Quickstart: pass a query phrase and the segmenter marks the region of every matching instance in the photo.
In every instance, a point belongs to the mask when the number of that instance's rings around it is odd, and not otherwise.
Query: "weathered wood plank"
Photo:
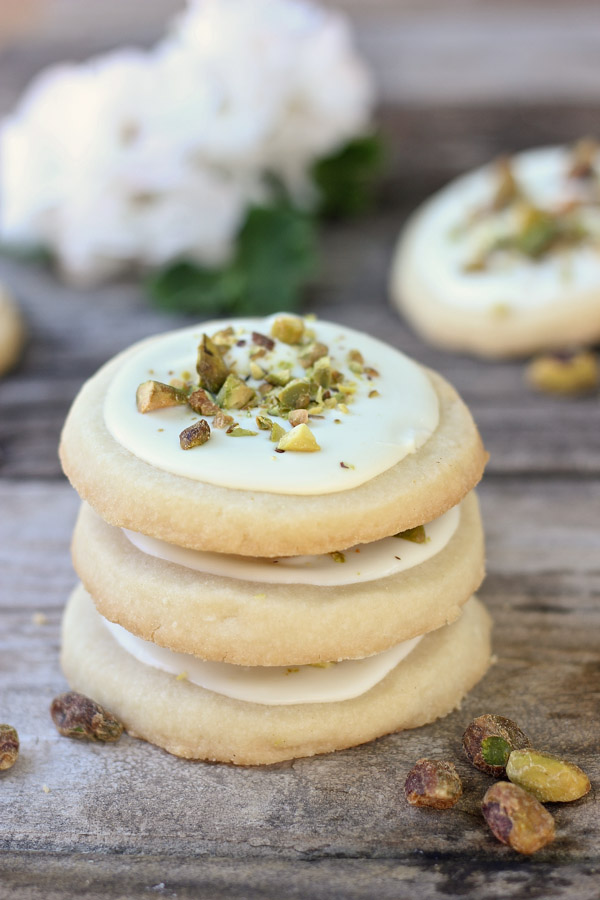
[[[78,500],[60,476],[55,449],[62,420],[81,382],[108,357],[134,340],[188,321],[151,311],[137,286],[118,284],[85,295],[59,285],[46,271],[1,261],[0,276],[12,284],[28,315],[33,339],[21,368],[0,386],[0,718],[15,721],[24,746],[17,767],[0,777],[0,898],[59,900],[81,894],[95,900],[157,896],[228,898],[353,898],[515,897],[597,898],[600,867],[600,828],[597,811],[600,669],[598,642],[600,584],[598,522],[600,491],[599,409],[597,399],[567,402],[538,397],[522,389],[522,363],[489,365],[431,350],[410,333],[387,307],[385,277],[396,234],[410,209],[450,177],[505,150],[575,138],[596,131],[600,101],[595,69],[598,9],[590,2],[544,4],[544,22],[534,0],[458,0],[454,5],[413,0],[339,0],[358,20],[360,41],[383,78],[383,96],[393,103],[380,116],[389,143],[389,166],[377,213],[360,221],[326,228],[323,243],[324,268],[307,302],[313,311],[386,338],[449,376],[471,406],[493,457],[481,493],[488,540],[489,574],[481,593],[494,615],[497,663],[458,713],[415,733],[388,737],[357,750],[255,770],[186,763],[129,738],[114,747],[83,746],[57,737],[46,711],[50,698],[65,687],[58,663],[60,611],[74,579],[67,552]],[[559,840],[532,861],[518,859],[489,836],[479,819],[478,802],[489,781],[462,761],[459,738],[469,718],[489,709],[513,716],[542,744],[581,763],[593,779],[593,791],[583,802],[555,809]],[[8,109],[32,73],[42,64],[68,55],[80,58],[118,42],[121,34],[149,43],[159,31],[162,11],[176,0],[157,0],[142,22],[132,0],[99,14],[95,0],[54,0],[54,17],[34,38],[0,55],[0,111]],[[425,753],[456,758],[467,789],[457,809],[444,814],[408,809],[400,799],[403,776],[414,760]],[[35,624],[35,612],[44,612],[46,624]]]
[[[349,12],[357,28],[357,43],[372,68],[385,102],[431,104],[464,102],[485,103],[519,102],[524,95],[539,102],[579,99],[598,99],[597,59],[600,48],[600,12],[593,0],[575,0],[571,3],[526,1],[516,2],[478,2],[474,0],[455,0],[450,4],[441,0],[369,0],[332,0],[329,4]],[[136,0],[125,0],[101,6],[94,0],[53,0],[46,13],[12,44],[11,53],[0,59],[0,111],[7,110],[30,78],[40,67],[62,59],[79,59],[124,44],[150,45],[162,35],[165,23],[182,4],[176,0],[154,0],[141,18]]]
[[[152,896],[182,900],[282,900],[329,900],[342,897],[346,900],[397,900],[404,897],[418,897],[424,900],[462,900],[465,896],[473,900],[498,900],[536,897],[597,900],[598,868],[585,863],[557,868],[538,859],[487,863],[473,868],[451,856],[417,854],[409,864],[394,860],[329,859],[300,862],[281,860],[253,860],[242,865],[230,859],[197,857],[193,854],[167,860],[153,855],[135,856],[71,855],[67,866],[63,856],[37,852],[17,855],[0,853],[0,867],[6,897],[17,897],[21,900],[54,900],[82,896],[89,900],[146,900]]]
[[[600,483],[533,480],[523,492],[523,480],[490,478],[480,489],[489,540],[489,576],[480,593],[494,614],[497,663],[457,712],[432,726],[336,754],[259,769],[242,769],[184,762],[128,737],[115,746],[82,745],[58,737],[46,712],[51,697],[65,687],[58,665],[60,608],[73,577],[66,552],[77,501],[65,483],[0,483],[0,599],[0,718],[11,720],[21,732],[22,756],[15,768],[3,774],[0,806],[0,861],[32,899],[39,885],[25,877],[22,851],[57,852],[111,854],[97,857],[97,877],[78,857],[53,884],[58,896],[85,870],[94,897],[124,877],[132,895],[169,879],[158,871],[177,873],[181,855],[229,857],[240,866],[239,889],[229,864],[175,878],[174,891],[202,883],[224,897],[226,882],[244,897],[241,881],[249,877],[249,896],[276,897],[275,874],[284,870],[269,863],[262,882],[252,883],[260,869],[249,860],[330,860],[324,883],[338,878],[350,897],[365,897],[375,881],[392,894],[399,872],[416,897],[429,897],[438,889],[453,897],[451,879],[462,871],[475,892],[490,880],[500,893],[519,872],[513,896],[525,896],[538,865],[566,872],[555,896],[566,896],[574,884],[584,897],[598,859],[600,831],[594,792],[581,802],[556,809],[560,837],[532,863],[519,863],[490,837],[480,821],[477,805],[489,781],[461,758],[460,737],[469,718],[491,709],[516,718],[541,744],[578,761],[598,784],[600,669],[597,637],[600,626],[597,514]],[[455,811],[438,815],[408,808],[401,799],[402,780],[411,763],[424,753],[456,759],[466,792]],[[384,860],[354,885],[353,868],[338,868],[336,857]],[[157,854],[160,859],[132,873],[121,869],[113,854]],[[295,890],[313,890],[301,867],[293,867]],[[34,624],[33,611],[46,612],[47,625]]]

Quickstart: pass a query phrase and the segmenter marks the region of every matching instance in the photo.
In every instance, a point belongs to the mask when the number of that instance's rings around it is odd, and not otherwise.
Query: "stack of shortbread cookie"
[[[281,314],[270,318],[213,322],[148,339],[113,359],[82,388],[67,419],[60,446],[64,470],[84,501],[72,541],[74,564],[82,582],[71,597],[64,618],[63,667],[71,686],[111,709],[130,732],[181,756],[246,764],[269,763],[353,746],[384,734],[425,724],[451,711],[489,667],[490,618],[473,595],[484,575],[483,534],[474,490],[487,458],[467,408],[449,384],[386,344],[345,327]]]

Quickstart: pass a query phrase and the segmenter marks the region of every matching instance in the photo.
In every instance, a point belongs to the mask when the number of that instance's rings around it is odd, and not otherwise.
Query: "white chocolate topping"
[[[448,543],[456,531],[460,518],[460,506],[456,506],[425,526],[426,541],[420,544],[396,537],[390,537],[344,550],[342,554],[327,554],[281,558],[274,560],[190,550],[138,533],[124,530],[125,535],[138,549],[147,554],[200,572],[250,581],[280,584],[300,584],[326,586],[337,586],[370,581],[396,574],[419,565],[439,553]]]
[[[379,682],[408,655],[421,640],[421,636],[401,643],[381,653],[367,658],[333,663],[284,667],[240,666],[227,663],[205,661],[191,655],[175,652],[139,638],[118,625],[103,619],[104,624],[122,648],[140,662],[182,678],[213,692],[241,701],[266,705],[283,705],[338,702],[354,698],[368,691]]]
[[[149,379],[167,383],[186,372],[195,377],[197,346],[203,333],[210,335],[232,323],[243,346],[233,348],[226,360],[235,360],[235,373],[255,389],[260,383],[251,376],[248,354],[253,330],[269,336],[273,317],[266,319],[244,319],[209,322],[152,339],[133,349],[125,358],[109,387],[104,406],[104,419],[111,436],[135,456],[157,468],[173,474],[228,488],[290,495],[331,493],[356,487],[376,477],[422,446],[434,432],[439,422],[438,398],[426,374],[415,362],[388,345],[354,330],[325,322],[306,322],[318,341],[327,344],[333,365],[356,389],[345,408],[323,409],[322,418],[309,417],[308,425],[321,449],[316,452],[276,452],[268,431],[259,431],[254,417],[263,410],[229,410],[241,427],[258,432],[255,436],[233,437],[213,427],[209,441],[188,451],[180,448],[179,433],[201,417],[184,405],[141,414],[135,409],[137,385]],[[297,359],[298,349],[277,341],[275,348],[258,362],[272,368],[278,360],[291,363],[293,377],[306,378],[306,372]],[[377,370],[377,376],[356,375],[349,369],[348,352],[359,350],[366,366]],[[291,427],[286,419],[270,416],[288,432]]]
[[[456,179],[434,196],[422,209],[411,236],[411,265],[418,278],[439,301],[466,311],[525,311],[556,302],[568,302],[568,294],[600,290],[600,254],[597,244],[600,234],[600,205],[584,205],[578,214],[580,220],[595,241],[550,252],[535,260],[520,254],[500,254],[482,271],[465,271],[464,267],[495,241],[513,232],[518,211],[513,208],[479,217],[469,224],[470,214],[489,205],[497,182],[496,167],[491,165]],[[557,210],[582,198],[582,184],[567,177],[570,161],[569,152],[564,148],[552,147],[533,150],[513,156],[511,165],[517,181],[535,206],[548,210]]]

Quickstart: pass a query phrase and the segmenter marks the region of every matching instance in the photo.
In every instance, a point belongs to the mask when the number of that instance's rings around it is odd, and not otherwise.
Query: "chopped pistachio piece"
[[[312,379],[319,387],[326,389],[330,387],[332,380],[331,362],[329,356],[323,356],[315,362],[312,372]]]
[[[182,431],[179,436],[180,440],[180,445],[183,450],[188,450],[204,444],[209,440],[211,432],[209,424],[206,420],[202,419]]]
[[[289,413],[288,420],[293,427],[300,424],[306,424],[308,421],[308,411],[305,409],[299,409],[297,410],[293,410]]]
[[[571,166],[567,175],[572,178],[583,179],[593,178],[595,172],[595,166],[599,150],[599,145],[594,139],[588,138],[583,138],[573,147],[571,158]]]
[[[271,419],[267,417],[262,415],[256,416],[256,421],[257,425],[260,430],[266,430],[271,431],[273,427],[273,423]]]
[[[203,334],[198,349],[197,366],[196,367],[199,377],[200,387],[205,388],[212,393],[216,393],[221,387],[229,374],[229,370],[223,359],[220,351],[214,342],[205,334]]]
[[[491,206],[494,211],[500,211],[508,207],[521,196],[521,192],[514,175],[510,157],[505,156],[498,159],[496,163],[496,173],[497,181]]]
[[[480,252],[475,256],[463,263],[462,267],[462,271],[466,273],[476,273],[485,271],[487,267],[489,252]]]
[[[229,374],[223,384],[217,396],[217,402],[222,408],[229,409],[240,409],[248,405],[255,398],[255,392],[243,381],[237,376],[233,374]]]
[[[230,326],[217,332],[212,336],[212,340],[222,354],[226,353],[236,342],[235,332],[232,326]]]
[[[321,449],[316,440],[313,434],[306,424],[301,424],[296,426],[290,431],[284,434],[280,440],[277,449],[281,451],[312,452],[318,451]]]
[[[283,387],[289,383],[292,377],[289,369],[285,368],[279,368],[265,374],[265,379],[270,385]]]
[[[137,408],[140,413],[145,413],[169,407],[186,404],[188,400],[187,396],[184,391],[174,387],[157,381],[149,380],[139,385],[136,394],[136,400]]]
[[[566,395],[579,395],[597,390],[600,383],[600,368],[598,357],[591,351],[580,351],[572,354],[543,354],[534,359],[529,365],[526,372],[526,378],[533,387],[543,392]]]
[[[252,339],[253,343],[259,346],[263,347],[268,351],[272,350],[275,346],[275,342],[269,337],[261,333],[252,331]]]
[[[223,429],[229,428],[235,421],[233,417],[227,414],[222,411],[215,414],[212,424],[214,428]]]
[[[293,379],[277,394],[281,408],[289,410],[303,408],[308,408],[311,399],[309,382],[302,379]]]
[[[419,525],[396,534],[394,537],[400,538],[411,542],[420,544],[426,542],[426,534],[424,525]]]
[[[351,349],[348,353],[348,361],[356,363],[363,365],[364,363],[364,359],[361,352],[356,349]]]
[[[188,399],[188,403],[194,411],[202,415],[213,416],[220,412],[220,407],[216,404],[214,402],[204,389],[198,389],[191,394]]]
[[[242,427],[237,426],[227,430],[227,434],[232,437],[255,436],[259,433],[258,432],[242,428]]]
[[[251,375],[255,380],[260,381],[265,377],[265,371],[256,363],[251,361],[249,366]]]
[[[368,395],[369,398],[374,398],[380,396],[380,395],[379,391],[375,390],[371,390]]]
[[[318,341],[311,344],[299,354],[299,360],[304,369],[314,365],[317,361],[323,357],[328,356],[329,352],[328,346]]]
[[[520,230],[513,241],[515,249],[532,258],[538,258],[544,255],[555,241],[560,237],[561,231],[559,220],[546,211],[530,205],[526,205],[523,210]]]
[[[277,423],[273,423],[271,430],[271,434],[270,438],[271,442],[279,442],[286,433],[284,428]]]
[[[285,343],[291,345],[300,343],[304,334],[304,323],[300,317],[289,315],[283,315],[276,318],[273,323],[271,330],[271,336]]]
[[[345,555],[339,551],[334,551],[329,554],[333,561],[339,563],[345,563],[346,559]]]

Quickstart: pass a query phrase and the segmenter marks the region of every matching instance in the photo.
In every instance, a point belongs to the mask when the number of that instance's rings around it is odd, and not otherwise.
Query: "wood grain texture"
[[[599,482],[537,479],[524,486],[523,478],[491,477],[480,489],[488,537],[488,577],[480,593],[495,619],[496,665],[456,712],[443,721],[415,732],[388,737],[354,750],[257,769],[186,763],[143,743],[126,738],[116,745],[86,745],[59,738],[46,712],[51,697],[65,687],[58,665],[60,611],[73,577],[66,549],[78,502],[66,484],[52,481],[0,482],[0,569],[3,579],[0,650],[0,717],[9,718],[20,732],[23,752],[15,768],[3,774],[0,798],[0,869],[4,868],[3,884],[21,885],[27,898],[40,896],[33,872],[41,872],[39,859],[52,861],[51,853],[74,854],[52,882],[58,898],[81,876],[95,896],[140,896],[154,884],[167,883],[174,894],[201,884],[208,896],[279,897],[281,876],[290,879],[298,895],[321,897],[338,882],[347,897],[367,897],[375,879],[386,898],[398,889],[398,880],[417,897],[452,896],[456,878],[463,872],[472,891],[495,885],[500,893],[516,878],[513,896],[527,896],[541,865],[548,873],[561,870],[563,881],[550,896],[591,895],[600,842],[596,791],[580,802],[555,809],[559,839],[532,862],[518,861],[489,836],[477,807],[490,780],[467,764],[460,749],[461,732],[472,717],[490,709],[517,719],[538,744],[579,762],[597,786],[600,776],[598,755],[600,683],[598,640],[600,621],[597,518],[600,495]],[[443,814],[408,808],[401,797],[403,778],[414,761],[423,754],[455,759],[466,789],[457,809]],[[119,854],[148,854],[154,858],[146,867],[120,861]],[[361,860],[360,878],[353,877],[356,862],[344,868],[339,860]],[[208,871],[189,860],[211,858]],[[33,623],[36,611],[48,617],[44,626]]]
[[[348,13],[355,27],[357,45],[373,71],[381,98],[387,103],[417,105],[522,103],[524,96],[539,103],[578,100],[597,101],[600,95],[600,7],[592,0],[509,0],[374,0],[329,0],[328,5]],[[150,46],[164,33],[165,25],[184,4],[182,0],[144,0],[144,16],[139,16],[139,0],[122,0],[100,3],[95,0],[38,0],[39,12],[31,15],[30,29],[15,36],[3,60],[0,56],[0,112],[8,108],[36,71],[60,58],[80,60],[123,44]]]

